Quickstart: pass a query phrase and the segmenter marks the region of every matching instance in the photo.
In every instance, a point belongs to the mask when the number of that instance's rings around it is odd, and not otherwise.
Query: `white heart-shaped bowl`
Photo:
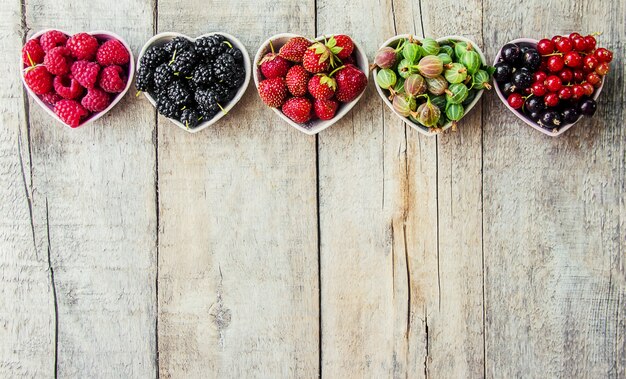
[[[347,114],[357,103],[360,99],[365,91],[363,91],[359,96],[350,102],[340,104],[336,114],[331,120],[322,120],[316,119],[303,124],[298,124],[284,115],[280,109],[276,108],[271,108],[276,114],[286,122],[298,130],[308,135],[314,135],[329,127],[334,124]],[[294,37],[300,37],[300,35],[288,33],[282,33],[273,36],[266,40],[258,50],[254,59],[255,67],[253,71],[254,82],[257,89],[260,81],[261,75],[258,63],[266,53],[271,52],[270,40],[276,52],[290,39]],[[366,55],[359,45],[353,40],[354,46],[355,64],[361,71],[367,75],[368,69],[368,60]],[[324,40],[325,36],[315,37],[314,41],[320,41]],[[328,34],[327,36],[336,35],[334,34]]]
[[[541,132],[549,136],[554,137],[561,135],[584,117],[582,116],[574,123],[564,124],[556,131],[544,128],[532,120],[526,115],[511,107],[508,103],[507,98],[501,91],[498,84],[494,78],[494,85],[497,95],[507,108],[528,125]],[[518,44],[527,44],[536,47],[538,40],[527,38],[520,38],[508,42],[504,45],[511,43]],[[603,76],[601,84],[594,92],[592,97],[596,101],[601,92],[604,85],[604,78]],[[501,55],[501,49],[500,49],[494,60],[494,65],[499,62]]]
[[[149,39],[142,48],[138,57],[137,67],[140,68],[140,64],[141,58],[150,47],[154,45],[160,46],[170,41],[176,37],[183,37],[194,43],[197,39],[217,34],[224,36],[233,46],[238,48],[243,54],[245,72],[246,72],[244,82],[237,92],[234,98],[225,106],[223,106],[223,111],[218,112],[212,119],[200,123],[194,128],[188,128],[178,120],[167,118],[173,123],[182,129],[190,133],[196,133],[214,124],[228,113],[237,103],[243,96],[249,84],[250,80],[251,65],[248,53],[244,45],[236,37],[224,32],[214,32],[203,34],[194,38],[175,32],[164,32],[156,35]],[[152,105],[156,108],[156,101],[148,92],[143,92],[144,96],[149,100]]]
[[[82,121],[76,128],[83,127],[93,122],[102,117],[110,111],[123,97],[127,92],[132,84],[135,70],[135,64],[133,54],[131,48],[125,40],[113,32],[97,30],[99,31],[92,31],[87,33],[97,38],[100,42],[112,39],[116,39],[122,43],[130,55],[130,59],[127,70],[127,82],[124,90],[116,95],[106,109],[100,112],[92,113],[89,118]],[[42,108],[52,117],[64,125],[71,129],[75,129],[63,122],[54,112],[54,107],[43,102],[40,97],[31,90],[25,82],[24,73],[27,66],[22,62],[20,53],[20,74],[25,88],[38,105]],[[31,36],[28,40],[38,38],[45,33],[52,30],[56,30],[61,32],[70,37],[72,34],[59,29],[44,29]]]
[[[451,127],[453,123],[452,120],[440,128],[429,128],[416,123],[405,117],[397,113],[393,108],[392,102],[388,98],[383,89],[375,83],[376,89],[379,95],[384,102],[399,118],[422,134],[432,136],[437,135],[440,131],[445,130]],[[471,44],[473,48],[479,55],[483,66],[487,64],[486,59],[482,51],[475,42],[465,37],[452,35],[436,39],[436,41],[440,43],[452,40],[455,41],[463,41]],[[380,47],[381,48],[392,45],[395,47],[397,41],[401,39],[405,39],[413,36],[409,34],[402,34],[391,38],[384,42]],[[477,91],[477,93],[473,101],[465,107],[464,117],[468,114],[473,107],[477,104],[483,94],[484,90]],[[375,79],[378,72],[378,68],[375,68],[372,73],[375,82]]]

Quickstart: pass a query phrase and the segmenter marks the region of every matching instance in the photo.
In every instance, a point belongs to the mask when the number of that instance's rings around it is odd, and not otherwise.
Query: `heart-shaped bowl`
[[[424,135],[432,136],[436,135],[440,132],[449,128],[453,125],[452,120],[440,128],[430,128],[414,122],[408,118],[397,113],[393,108],[393,106],[387,95],[382,88],[375,84],[376,89],[379,95],[386,105],[400,118],[406,123]],[[453,35],[435,39],[439,43],[450,41],[461,41],[466,42],[472,45],[473,49],[477,52],[481,59],[482,65],[487,65],[486,59],[482,51],[475,42],[467,38],[460,36]],[[401,34],[393,37],[384,42],[380,47],[381,48],[389,46],[396,47],[398,41],[402,39],[407,39],[413,35],[407,34]],[[484,90],[480,90],[476,94],[475,98],[464,108],[464,116],[468,114],[473,107],[477,104],[483,94]],[[375,83],[375,79],[378,72],[378,68],[375,68],[372,73]]]
[[[159,46],[163,45],[177,37],[183,37],[194,43],[197,39],[217,34],[224,36],[231,44],[242,52],[244,61],[245,74],[245,78],[244,82],[238,90],[233,99],[226,105],[222,106],[223,110],[219,112],[211,119],[200,123],[194,128],[188,128],[177,119],[168,118],[170,121],[182,129],[190,133],[196,133],[214,124],[228,113],[237,103],[243,96],[250,82],[251,64],[248,52],[242,42],[232,35],[221,31],[203,34],[194,38],[175,32],[165,32],[157,34],[148,40],[142,48],[138,57],[138,71],[140,67],[141,58],[149,48],[155,45]],[[143,92],[144,95],[156,109],[156,100],[147,92]]]
[[[334,117],[329,120],[322,120],[316,119],[303,124],[298,124],[284,115],[280,109],[272,108],[275,113],[286,122],[298,130],[308,135],[314,135],[329,127],[334,124],[347,114],[357,103],[360,99],[365,91],[363,91],[357,98],[347,103],[340,103],[339,107]],[[276,52],[290,39],[294,37],[300,37],[300,35],[288,33],[282,33],[273,36],[266,40],[258,50],[254,59],[255,67],[253,71],[254,84],[258,88],[261,77],[260,69],[258,64],[264,55],[271,51],[270,42],[271,42]],[[354,46],[355,66],[360,70],[367,75],[368,69],[368,59],[362,48],[353,40]],[[313,41],[322,41],[327,37],[323,36],[318,36]],[[327,34],[328,37],[336,34]]]
[[[579,121],[583,116],[582,116],[574,123],[563,124],[559,129],[547,129],[538,124],[521,112],[511,107],[508,103],[507,98],[501,91],[498,84],[494,78],[494,87],[499,98],[509,110],[528,125],[541,132],[549,136],[554,137],[561,135]],[[508,42],[505,45],[512,43],[523,46],[525,45],[535,47],[537,46],[538,40],[529,38],[520,38]],[[591,99],[597,100],[601,92],[604,85],[604,78],[603,76],[601,84],[594,92]],[[501,49],[500,49],[494,60],[494,65],[500,61],[501,53]]]
[[[130,56],[130,60],[128,64],[126,73],[127,79],[126,85],[123,91],[117,94],[111,101],[107,108],[102,111],[93,113],[79,124],[78,127],[83,127],[93,122],[102,117],[106,114],[120,101],[130,88],[133,80],[135,69],[135,64],[133,54],[131,49],[127,42],[121,37],[114,33],[107,31],[98,30],[87,32],[97,38],[100,44],[108,40],[115,39],[121,42],[128,52]],[[24,74],[27,67],[22,61],[20,56],[20,74],[25,88],[38,105],[42,108],[52,117],[69,128],[75,129],[68,125],[55,114],[54,107],[44,102],[39,95],[35,94],[28,86],[25,81]],[[72,34],[59,29],[44,29],[31,36],[28,40],[38,38],[45,33],[52,30],[56,30],[63,33],[71,38]]]

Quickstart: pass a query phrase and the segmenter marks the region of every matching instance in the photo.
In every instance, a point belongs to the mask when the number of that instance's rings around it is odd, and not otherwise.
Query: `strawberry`
[[[332,99],[325,100],[317,99],[314,102],[314,110],[315,114],[319,119],[324,120],[328,120],[333,119],[335,115],[338,107],[338,102]]]
[[[307,39],[303,37],[294,37],[287,41],[287,43],[281,47],[279,51],[279,55],[285,59],[294,62],[299,63],[303,61],[303,57],[306,50],[310,47],[312,43]]]
[[[353,100],[361,94],[367,85],[367,76],[353,65],[349,64],[343,67],[338,69],[335,75],[335,77],[337,84],[336,99],[341,102],[349,102]]]
[[[287,100],[282,107],[282,111],[286,116],[292,120],[297,123],[305,123],[311,119],[311,114],[312,106],[310,100],[304,97],[294,97]]]
[[[336,80],[332,78],[325,74],[317,74],[310,79],[308,83],[308,91],[314,98],[323,100],[327,100],[333,97],[335,93],[337,86]]]
[[[266,79],[270,79],[280,77],[285,77],[290,67],[289,61],[278,55],[272,52],[273,53],[268,53],[263,57],[259,63],[261,72]]]
[[[308,71],[312,73],[316,73],[328,71],[330,67],[334,65],[334,56],[331,52],[327,46],[320,42],[317,42],[308,48],[304,54],[303,59],[303,67]]]
[[[259,83],[258,90],[259,95],[264,103],[270,107],[277,108],[282,106],[288,94],[284,78],[276,78],[268,79],[264,80]]]
[[[285,81],[288,89],[291,94],[295,96],[302,96],[306,95],[307,91],[307,84],[311,75],[300,65],[295,65],[291,67],[287,73]]]
[[[346,35],[335,35],[337,36],[331,37],[327,44],[338,58],[343,59],[348,58],[352,53],[354,48],[354,44],[350,37]]]

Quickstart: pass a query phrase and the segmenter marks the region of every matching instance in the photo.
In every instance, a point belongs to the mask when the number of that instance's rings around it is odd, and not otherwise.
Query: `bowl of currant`
[[[510,41],[501,48],[494,61],[495,71],[493,75],[496,91],[500,99],[517,117],[536,130],[553,137],[563,134],[584,116],[593,116],[597,107],[596,102],[602,90],[604,78],[609,72],[613,53],[605,48],[597,47],[597,42],[594,35],[583,36],[577,32],[566,36],[556,36],[539,40],[527,38],[521,38]]]

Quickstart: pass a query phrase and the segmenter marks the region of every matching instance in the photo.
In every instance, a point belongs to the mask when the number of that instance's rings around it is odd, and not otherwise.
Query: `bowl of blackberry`
[[[495,71],[493,75],[497,94],[503,103],[518,117],[536,130],[553,137],[561,135],[584,116],[593,116],[597,108],[597,100],[602,90],[604,78],[609,72],[613,53],[606,48],[598,47],[595,35],[582,36],[579,32],[571,34],[538,40],[527,38],[516,39],[505,44],[498,53],[494,63]]]
[[[229,112],[242,97],[250,81],[251,69],[250,59],[244,45],[232,35],[221,32],[209,33],[193,38],[174,32],[156,34],[143,47],[138,58],[136,81],[136,87],[156,108],[159,113],[187,132],[194,133],[204,129],[213,124]]]

